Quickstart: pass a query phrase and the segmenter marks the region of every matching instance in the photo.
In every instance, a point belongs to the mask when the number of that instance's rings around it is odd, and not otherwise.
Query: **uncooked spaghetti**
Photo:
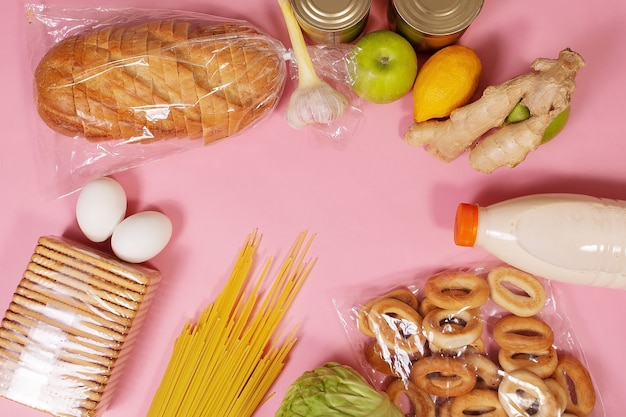
[[[295,328],[287,336],[280,338],[275,335],[281,320],[313,266],[314,261],[305,262],[305,257],[314,238],[307,239],[306,232],[300,233],[276,274],[274,281],[262,297],[263,283],[271,269],[272,257],[266,262],[255,282],[250,282],[254,255],[262,237],[254,232],[247,240],[240,252],[231,274],[224,288],[215,301],[203,310],[196,324],[187,322],[175,343],[170,361],[146,417],[235,417],[251,416],[267,397],[271,386],[283,368],[288,354],[296,341]]]

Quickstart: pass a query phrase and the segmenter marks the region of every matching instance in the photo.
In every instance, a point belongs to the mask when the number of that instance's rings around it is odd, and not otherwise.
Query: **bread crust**
[[[43,121],[53,130],[65,136],[86,138],[91,141],[128,140],[139,142],[188,137],[209,143],[236,134],[260,120],[275,107],[283,90],[286,76],[286,66],[282,56],[282,47],[278,42],[244,22],[212,23],[196,20],[171,19],[147,21],[129,26],[106,26],[64,39],[51,48],[36,67],[35,80],[37,110]]]

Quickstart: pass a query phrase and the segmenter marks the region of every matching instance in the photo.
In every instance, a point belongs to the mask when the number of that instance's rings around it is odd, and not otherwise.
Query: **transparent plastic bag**
[[[350,44],[337,44],[331,45],[320,44],[311,45],[307,48],[317,75],[345,96],[348,101],[348,107],[346,112],[334,122],[327,124],[313,124],[308,126],[308,130],[314,138],[335,146],[343,146],[357,131],[363,119],[363,100],[355,94],[351,87],[350,71],[349,66],[355,63],[348,58],[354,46]],[[298,82],[297,64],[293,56],[289,52],[290,72],[291,81]]]
[[[254,25],[246,21],[182,11],[124,8],[77,8],[47,5],[27,4],[27,40],[34,77],[35,102],[41,122],[37,139],[44,190],[54,197],[77,190],[89,180],[114,173],[239,134],[265,119],[275,108],[282,94],[287,76],[284,46]]]
[[[349,296],[333,299],[338,314],[364,373],[376,388],[386,391],[403,410],[415,412],[429,410],[437,416],[476,415],[564,416],[571,415],[601,417],[606,415],[596,385],[588,371],[584,355],[568,320],[552,291],[549,281],[532,276],[502,263],[487,264],[428,273],[405,279],[388,279],[385,286],[346,289]],[[535,293],[537,282],[543,290],[543,298]]]
[[[161,280],[161,272],[144,266],[122,262],[113,257],[63,237],[45,236],[39,239],[0,326],[0,396],[56,416],[96,417],[108,406]]]

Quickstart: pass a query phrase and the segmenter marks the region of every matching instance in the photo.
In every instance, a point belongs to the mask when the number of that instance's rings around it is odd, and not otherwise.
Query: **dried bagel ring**
[[[431,302],[428,298],[424,297],[419,304],[418,311],[422,317],[426,316],[428,313],[434,309],[438,309],[439,307]],[[458,289],[454,289],[449,292],[451,296],[461,296],[467,293],[466,291]]]
[[[491,297],[496,304],[508,311],[516,315],[523,317],[528,317],[537,314],[545,305],[547,298],[544,286],[539,280],[532,275],[509,266],[503,266],[492,269],[488,274],[487,277]],[[514,291],[515,288],[521,291]]]
[[[450,406],[450,416],[470,416],[493,417],[508,417],[499,400],[497,392],[489,389],[475,389],[466,394],[452,398]]]
[[[486,356],[478,353],[472,353],[461,356],[461,358],[466,362],[469,367],[473,369],[477,376],[477,386],[484,387],[490,389],[497,389],[501,381],[502,377],[498,365]]]
[[[419,303],[418,309],[417,310],[419,314],[423,317],[424,317],[431,311],[440,308],[435,305],[428,299],[424,297]]]
[[[422,333],[422,318],[416,311],[403,302],[393,298],[382,298],[372,305],[368,317],[370,330],[375,334],[377,339],[385,344],[389,349],[397,352],[402,351],[412,354],[423,353],[424,349],[425,339]]]
[[[579,360],[572,356],[568,355],[564,355],[559,358],[559,362],[556,370],[553,376],[556,381],[566,389],[568,393],[568,403],[566,411],[579,416],[586,416],[590,414],[595,406],[596,396],[592,379],[587,369]]]
[[[453,397],[452,397],[445,400],[438,405],[438,417],[452,417],[451,410],[451,401]]]
[[[405,303],[414,310],[418,310],[418,300],[416,296],[408,287],[403,286],[391,290],[384,294],[383,297],[396,299]]]
[[[436,306],[445,309],[452,309],[456,310],[477,308],[483,305],[489,297],[489,287],[486,280],[482,277],[473,273],[458,271],[447,271],[429,277],[425,283],[424,288],[425,297]]]
[[[462,347],[471,344],[481,337],[483,330],[483,322],[481,318],[479,309],[463,310],[455,310],[435,309],[426,315],[423,320],[423,328],[424,334],[427,340],[440,348],[451,349]]]
[[[408,378],[410,374],[412,366],[412,362],[421,355],[410,355],[403,351],[397,352],[389,350],[386,345],[379,344],[378,340],[372,338],[365,343],[364,350],[364,355],[367,362],[373,369],[386,375],[393,376],[404,379]]]
[[[498,389],[498,395],[501,403],[508,416],[531,417],[553,417],[558,416],[558,407],[555,397],[542,379],[533,373],[527,370],[517,370],[505,374]]]
[[[367,318],[372,305],[384,298],[393,298],[403,302],[410,306],[412,308],[416,310],[418,309],[418,300],[414,293],[407,287],[398,287],[388,292],[382,296],[373,298],[365,302],[357,312],[356,317],[357,328],[365,335],[370,337],[374,337],[376,336],[369,327],[369,322]]]
[[[493,336],[497,344],[501,347],[511,351],[532,353],[546,351],[551,347],[554,341],[554,335],[550,326],[542,320],[536,317],[520,317],[513,315],[509,315],[501,317],[495,324],[493,330]]]
[[[356,316],[356,321],[357,327],[361,333],[369,337],[376,337],[376,336],[369,326],[369,321],[368,317],[371,309],[371,306],[381,299],[379,298],[372,298],[364,303],[358,310]]]
[[[509,372],[519,369],[525,369],[530,371],[542,378],[546,378],[552,375],[556,369],[558,362],[558,357],[555,347],[551,347],[546,351],[529,353],[512,351],[503,348],[498,351],[498,361],[504,371]]]
[[[465,394],[474,389],[476,382],[476,373],[462,361],[457,358],[444,356],[429,356],[419,359],[414,363],[410,378],[416,385],[428,393],[432,395],[444,397],[448,396],[451,397]]]
[[[568,402],[569,394],[566,389],[553,378],[545,378],[544,382],[549,389],[555,397],[558,409],[558,414],[557,415],[561,416],[565,411],[567,407]]]
[[[423,417],[435,417],[435,404],[430,395],[415,384],[409,380],[405,381],[399,379],[395,379],[387,386],[386,391],[393,403],[400,407],[402,403],[401,399],[403,395],[408,399],[412,408],[411,416],[412,415]]]
[[[464,354],[479,353],[485,353],[485,344],[483,339],[484,338],[480,337],[470,344],[457,348],[453,348],[453,349],[441,347],[433,343],[429,343],[428,346],[431,352],[445,355],[450,356],[459,356]]]

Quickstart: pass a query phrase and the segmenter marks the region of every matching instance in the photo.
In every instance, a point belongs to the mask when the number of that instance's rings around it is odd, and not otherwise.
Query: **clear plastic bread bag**
[[[287,77],[286,48],[251,22],[186,11],[95,7],[78,8],[52,5],[26,4],[26,39],[32,71],[37,129],[37,146],[43,189],[52,198],[62,196],[77,190],[90,180],[124,170],[187,150],[201,148],[218,140],[240,134],[265,119],[275,108],[281,97]]]
[[[360,365],[374,387],[386,391],[403,411],[412,411],[417,415],[435,415],[441,417],[461,415],[577,416],[606,417],[601,398],[586,362],[584,354],[565,312],[556,299],[549,281],[526,273],[501,263],[485,264],[378,280],[376,285],[345,289],[344,296],[333,300],[340,319]]]

